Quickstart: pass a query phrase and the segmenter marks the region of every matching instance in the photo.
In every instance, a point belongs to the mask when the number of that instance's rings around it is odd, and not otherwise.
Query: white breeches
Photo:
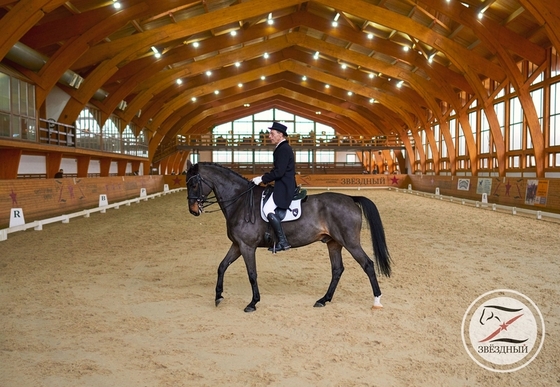
[[[273,194],[271,194],[271,195],[265,204],[264,203],[263,210],[264,214],[268,216],[269,213],[274,213],[277,206],[274,201],[273,196]]]

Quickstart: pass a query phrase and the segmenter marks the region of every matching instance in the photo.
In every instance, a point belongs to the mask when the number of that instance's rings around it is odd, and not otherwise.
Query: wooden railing
[[[180,150],[186,150],[200,148],[209,148],[220,149],[234,147],[238,149],[253,149],[257,147],[270,147],[274,146],[270,141],[266,135],[255,136],[239,135],[218,136],[209,134],[201,135],[192,134],[185,136],[177,136],[171,141],[160,145],[156,151],[153,161],[156,162],[161,160]],[[404,149],[404,144],[397,135],[368,137],[357,135],[319,136],[302,136],[297,134],[288,136],[288,140],[293,149],[302,148],[329,148],[334,149],[339,148],[353,149],[351,148],[388,149]]]

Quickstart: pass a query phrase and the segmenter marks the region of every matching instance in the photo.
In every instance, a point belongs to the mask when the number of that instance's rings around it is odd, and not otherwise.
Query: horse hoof
[[[218,307],[219,305],[223,300],[222,296],[221,298],[216,299],[215,302],[215,306]]]
[[[314,305],[314,307],[318,308],[321,307],[325,307],[325,304],[320,302],[316,302]]]
[[[256,307],[251,306],[247,306],[244,310],[244,312],[248,313],[256,311]]]
[[[371,309],[374,310],[378,310],[383,309],[383,305],[379,304],[377,305],[373,305]]]

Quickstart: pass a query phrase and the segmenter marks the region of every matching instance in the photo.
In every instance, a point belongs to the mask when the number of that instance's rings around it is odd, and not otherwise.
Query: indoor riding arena
[[[0,0],[0,387],[262,387],[449,387],[560,386],[560,13],[554,0]]]

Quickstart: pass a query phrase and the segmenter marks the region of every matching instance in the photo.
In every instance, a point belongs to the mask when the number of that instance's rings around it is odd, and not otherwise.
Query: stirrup
[[[271,251],[274,255],[277,251],[283,251],[287,250],[291,248],[291,245],[287,244],[289,245],[281,246],[280,244],[274,243],[273,246],[269,247],[267,251]],[[277,247],[278,245],[278,249]]]

